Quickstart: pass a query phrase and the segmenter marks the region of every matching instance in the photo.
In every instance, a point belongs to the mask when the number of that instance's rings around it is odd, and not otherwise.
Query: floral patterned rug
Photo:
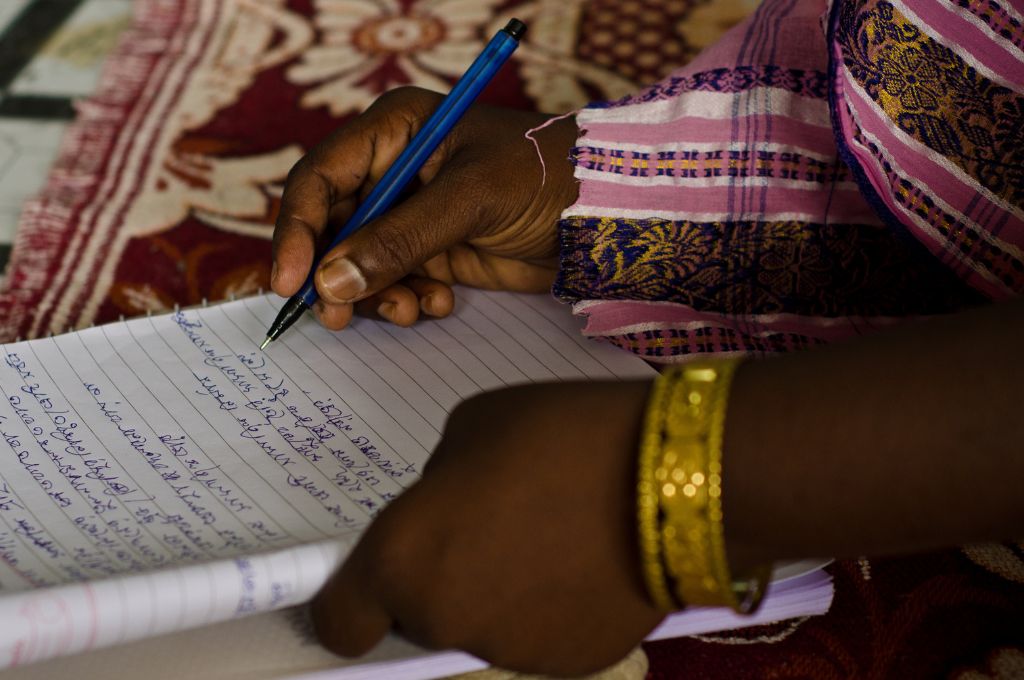
[[[270,239],[285,175],[305,150],[391,87],[409,83],[446,91],[488,38],[513,15],[528,21],[531,31],[511,63],[482,97],[486,102],[555,113],[633,92],[679,66],[751,11],[754,0],[138,0],[134,23],[107,66],[97,95],[82,103],[44,193],[26,206],[0,296],[0,338],[33,337],[143,313],[258,292],[268,284]],[[651,678],[1024,678],[1024,544],[979,547],[905,559],[844,561],[832,566],[838,592],[829,615],[729,633],[647,644]]]
[[[109,62],[97,95],[79,105],[79,119],[68,136],[44,194],[26,206],[0,301],[0,338],[33,337],[132,315],[256,292],[269,280],[269,241],[284,179],[290,166],[312,145],[390,88],[409,83],[446,92],[494,32],[514,15],[530,23],[530,33],[512,61],[482,96],[483,102],[560,113],[597,99],[617,98],[683,64],[704,45],[749,12],[751,0],[726,0],[712,12],[704,0],[138,0],[134,25]]]

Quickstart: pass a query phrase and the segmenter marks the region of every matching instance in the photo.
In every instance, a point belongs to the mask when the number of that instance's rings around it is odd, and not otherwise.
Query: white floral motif
[[[159,233],[177,224],[191,214],[207,224],[229,232],[269,239],[272,234],[272,226],[267,218],[279,193],[276,185],[284,180],[289,170],[302,156],[303,148],[294,144],[260,154],[238,157],[226,157],[183,150],[177,147],[183,133],[200,128],[237,100],[262,71],[294,59],[305,51],[313,40],[313,31],[304,16],[288,10],[286,0],[234,0],[221,6],[225,18],[216,25],[218,29],[211,41],[213,47],[204,51],[204,60],[164,122],[155,162],[150,167],[143,190],[128,209],[126,223],[132,225],[131,235],[137,237]]]
[[[616,100],[637,90],[637,84],[612,69],[576,57],[582,15],[589,0],[537,0],[516,8],[516,14],[530,26],[527,38],[516,53],[525,92],[535,103],[537,110],[548,113],[562,113],[581,107],[593,99],[593,93],[597,93],[597,99]]]
[[[451,79],[457,78],[480,52],[489,36],[486,32],[494,16],[494,9],[503,0],[428,0],[412,3],[395,0],[316,0],[316,25],[321,33],[319,43],[304,54],[301,62],[288,71],[288,78],[297,84],[314,86],[302,98],[302,105],[311,108],[326,105],[335,117],[364,109],[382,92],[399,85],[410,84],[442,91],[450,89]]]

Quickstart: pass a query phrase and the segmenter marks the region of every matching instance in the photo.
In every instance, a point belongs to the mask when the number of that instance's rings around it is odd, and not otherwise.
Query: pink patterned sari
[[[562,215],[562,271],[554,292],[590,318],[586,331],[655,361],[672,362],[703,352],[760,354],[809,347],[877,329],[911,317],[948,312],[1012,295],[1024,287],[1024,35],[1021,0],[838,0],[829,8],[820,0],[766,0],[755,14],[681,71],[636,96],[583,109],[576,117],[582,132],[573,156],[580,185],[579,201]]]

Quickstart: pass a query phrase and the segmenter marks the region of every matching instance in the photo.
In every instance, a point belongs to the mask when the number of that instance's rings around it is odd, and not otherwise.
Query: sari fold
[[[980,0],[836,0],[830,8],[821,0],[766,0],[753,15],[682,70],[632,97],[592,105],[576,113],[581,135],[572,155],[581,195],[560,220],[561,269],[554,293],[590,319],[586,330],[654,361],[672,362],[703,352],[770,353],[817,345],[889,326],[903,319],[948,312],[1014,295],[1024,287],[1024,40],[1019,4]]]

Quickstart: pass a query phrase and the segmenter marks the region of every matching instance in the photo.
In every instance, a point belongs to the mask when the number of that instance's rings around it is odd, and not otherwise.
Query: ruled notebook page
[[[277,312],[278,298],[262,297],[104,326],[47,339],[3,345],[0,384],[5,402],[0,408],[0,588],[0,668],[295,604],[312,597],[371,519],[393,498],[417,479],[455,404],[474,393],[511,384],[585,378],[624,379],[653,375],[649,366],[625,353],[584,339],[567,308],[547,298],[461,289],[453,318],[419,323],[409,330],[360,319],[342,333],[331,333],[305,318],[263,353],[256,347]]]

